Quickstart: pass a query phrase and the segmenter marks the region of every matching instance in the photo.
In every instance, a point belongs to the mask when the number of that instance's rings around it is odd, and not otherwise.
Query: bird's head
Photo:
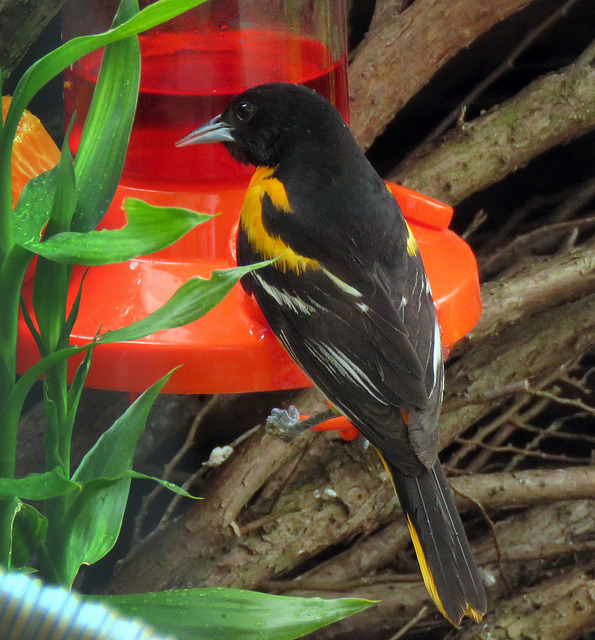
[[[300,145],[314,146],[328,143],[332,145],[341,137],[341,130],[348,130],[339,113],[327,100],[312,90],[299,85],[287,83],[272,83],[251,88],[234,98],[223,112],[176,143],[177,146],[215,142],[222,142],[234,158],[243,163],[258,166],[275,166],[281,161],[286,153]]]

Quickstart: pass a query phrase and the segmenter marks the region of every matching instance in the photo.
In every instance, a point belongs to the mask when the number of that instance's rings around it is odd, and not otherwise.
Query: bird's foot
[[[265,427],[268,434],[279,438],[286,442],[291,442],[309,428],[307,425],[303,426],[303,421],[300,421],[300,413],[294,405],[290,405],[287,410],[276,408],[272,409],[271,413],[266,420]]]
[[[370,446],[370,441],[366,438],[359,432],[354,441],[355,447],[362,453],[366,453]]]
[[[336,412],[331,409],[325,410],[300,420],[300,414],[295,406],[290,405],[287,410],[274,408],[266,420],[266,431],[271,435],[278,437],[286,442],[290,442],[308,430],[319,425],[336,416]]]

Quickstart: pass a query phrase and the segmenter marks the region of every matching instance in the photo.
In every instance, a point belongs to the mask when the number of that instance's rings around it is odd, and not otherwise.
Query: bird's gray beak
[[[175,143],[176,148],[196,144],[202,144],[216,142],[235,142],[231,127],[221,119],[221,114],[214,118],[202,126]]]

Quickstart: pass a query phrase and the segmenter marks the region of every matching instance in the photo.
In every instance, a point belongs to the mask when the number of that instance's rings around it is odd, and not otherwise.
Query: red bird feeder
[[[197,228],[166,250],[123,263],[89,268],[71,342],[79,345],[92,340],[100,326],[103,331],[119,328],[146,316],[167,301],[182,283],[194,276],[208,277],[213,270],[235,265],[233,250],[240,207],[253,169],[236,163],[221,145],[174,147],[174,143],[202,123],[217,115],[235,95],[254,85],[279,80],[301,83],[322,93],[348,119],[345,3],[337,1],[287,3],[214,0],[140,37],[142,60],[141,85],[137,113],[120,185],[101,227],[120,228],[125,222],[121,202],[130,195],[153,204],[184,207],[219,216]],[[171,393],[217,393],[262,391],[303,387],[311,384],[276,340],[257,307],[238,285],[221,304],[201,319],[184,327],[160,332],[134,342],[100,345],[95,350],[86,385],[96,388],[142,392],[171,369],[181,364],[164,389]],[[467,244],[447,228],[453,212],[449,206],[394,184],[389,184],[416,238],[428,274],[442,330],[443,345],[450,347],[473,328],[481,310],[476,259]],[[67,72],[66,121],[77,111],[70,143],[75,151],[99,69],[101,53],[85,56]],[[113,1],[85,1],[68,3],[63,26],[66,38],[109,28],[115,9]],[[40,358],[33,339],[21,321],[18,369],[23,372]],[[84,269],[74,268],[70,295],[75,297]],[[33,288],[29,281],[22,291],[29,305]]]

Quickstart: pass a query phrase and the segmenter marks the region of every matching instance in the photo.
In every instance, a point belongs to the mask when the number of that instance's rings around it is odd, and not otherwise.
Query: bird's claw
[[[267,417],[265,427],[268,434],[279,438],[286,442],[290,442],[303,433],[304,430],[300,422],[300,416],[299,412],[295,406],[290,405],[287,410],[275,408],[271,410],[271,414]]]
[[[364,437],[360,432],[355,439],[354,443],[357,449],[362,453],[366,453],[370,446],[369,440]]]

